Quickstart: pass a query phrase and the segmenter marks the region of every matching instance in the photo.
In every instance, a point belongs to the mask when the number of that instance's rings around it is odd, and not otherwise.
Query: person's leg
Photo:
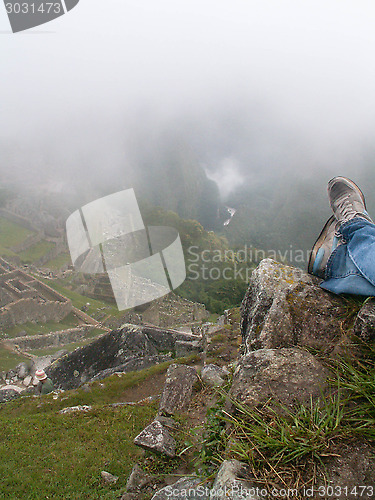
[[[342,225],[339,230],[347,246],[347,251],[351,260],[360,272],[371,284],[375,286],[375,224],[361,217],[357,217],[352,220]]]
[[[326,225],[313,248],[308,269],[311,273],[325,279],[321,287],[335,293],[346,293],[375,296],[375,226],[366,211],[365,199],[362,192],[354,182],[344,177],[336,177],[328,183],[328,192],[331,206],[335,215],[335,219]],[[324,250],[324,259],[319,260],[319,255]],[[339,238],[339,243],[333,238],[333,233]],[[328,224],[330,230],[325,230]]]
[[[367,275],[373,278],[375,269],[371,269],[371,262],[375,257],[375,246],[369,253],[365,252],[364,261],[361,256],[364,245],[363,238],[366,238],[363,231],[361,237],[362,243],[358,243],[357,238],[355,236],[357,231],[364,230],[362,221],[370,226],[366,231],[371,231],[373,240],[375,245],[375,226],[364,219],[358,217],[348,222],[340,227],[339,231],[345,239],[332,253],[327,263],[325,270],[325,280],[319,285],[323,288],[337,294],[344,294],[342,293],[370,296],[375,296],[375,287],[372,280],[367,279]],[[364,273],[357,266],[352,258],[352,254],[357,261],[361,262]]]

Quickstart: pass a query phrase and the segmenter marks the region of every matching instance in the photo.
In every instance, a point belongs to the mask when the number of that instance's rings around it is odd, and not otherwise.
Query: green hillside
[[[2,459],[0,465],[0,498],[36,500],[47,498],[58,500],[75,500],[118,499],[125,490],[126,481],[134,464],[145,457],[140,449],[132,441],[153,419],[157,410],[157,401],[139,405],[112,407],[112,403],[127,401],[135,396],[137,400],[153,394],[150,381],[161,380],[172,361],[137,372],[132,372],[119,377],[115,375],[102,382],[93,382],[89,391],[81,389],[66,391],[57,396],[24,397],[2,406],[0,413],[0,426],[7,431],[0,434],[0,452]],[[59,410],[78,405],[89,405],[93,408],[87,412],[78,412],[60,415]],[[119,477],[119,481],[114,485],[105,484],[101,478],[103,469]],[[193,358],[182,358],[173,362],[194,362]],[[168,460],[162,459],[162,471],[168,467]],[[170,459],[171,464],[177,460]]]
[[[9,250],[13,246],[17,245],[23,242],[29,236],[35,235],[36,233],[25,228],[18,224],[12,222],[0,216],[0,246],[1,246]]]

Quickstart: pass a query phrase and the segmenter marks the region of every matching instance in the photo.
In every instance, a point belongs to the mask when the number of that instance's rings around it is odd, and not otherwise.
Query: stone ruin
[[[53,321],[58,322],[63,320],[72,310],[72,305],[71,301],[42,282],[0,258],[0,328],[4,330],[20,324],[31,322],[42,322]]]

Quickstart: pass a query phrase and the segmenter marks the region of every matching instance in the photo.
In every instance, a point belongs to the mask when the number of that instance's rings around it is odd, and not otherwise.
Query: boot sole
[[[308,264],[308,273],[312,275],[313,266],[317,253],[319,250],[327,234],[328,230],[328,229],[331,225],[336,219],[334,215],[328,219],[321,232],[313,246],[310,256]]]

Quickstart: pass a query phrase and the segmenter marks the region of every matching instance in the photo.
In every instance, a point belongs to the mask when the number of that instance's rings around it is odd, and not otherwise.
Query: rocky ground
[[[238,431],[240,419],[238,412],[269,419],[269,430],[292,417],[296,423],[301,416],[296,412],[308,407],[318,420],[326,417],[328,405],[322,401],[337,401],[337,386],[331,384],[332,366],[346,354],[356,357],[361,356],[359,346],[362,341],[371,342],[375,336],[375,304],[371,300],[366,302],[334,296],[320,289],[316,279],[295,269],[265,259],[253,274],[248,291],[242,304],[240,328],[235,312],[224,328],[209,339],[204,365],[197,373],[187,367],[170,367],[155,420],[134,440],[139,446],[170,458],[176,455],[176,444],[172,435],[178,435],[175,420],[184,417],[184,432],[191,432],[194,424],[201,424],[201,429],[195,436],[200,445],[216,432],[208,416],[212,407],[233,415],[221,430],[233,437],[228,439],[217,439],[216,446],[222,450],[212,457],[221,460],[214,476],[205,481],[193,475],[202,471],[193,468],[194,459],[188,452],[183,453],[185,476],[177,481],[174,474],[181,473],[181,467],[168,475],[151,477],[145,473],[149,466],[146,458],[134,468],[128,483],[128,490],[121,500],[140,498],[165,499],[171,496],[171,482],[176,495],[182,495],[190,488],[190,498],[210,498],[225,491],[225,498],[236,500],[244,498],[258,499],[271,494],[285,498],[291,495],[296,498],[360,498],[364,493],[368,498],[374,496],[375,472],[375,460],[372,440],[355,432],[351,436],[333,432],[318,453],[306,453],[303,460],[290,460],[290,464],[276,462],[265,456],[269,450],[257,451],[256,436],[246,435],[252,446],[239,448],[239,443],[245,436]],[[227,391],[226,401],[221,407],[217,406],[221,396],[216,388],[225,386]],[[243,341],[242,352],[238,358],[238,336],[241,331]],[[161,487],[164,481],[164,488],[153,494],[150,485]],[[204,389],[194,391],[198,378]],[[265,460],[254,460],[257,454]]]
[[[299,270],[265,259],[254,272],[240,310],[233,310],[226,314],[225,324],[198,330],[196,339],[187,334],[155,328],[127,325],[54,362],[47,370],[61,390],[82,386],[90,390],[90,381],[116,373],[185,355],[193,355],[187,365],[171,364],[166,375],[159,375],[152,381],[130,389],[121,398],[136,402],[151,398],[158,401],[158,409],[153,420],[133,440],[144,452],[132,471],[122,500],[159,500],[171,498],[171,484],[176,498],[201,498],[258,499],[272,496],[282,498],[373,498],[375,482],[374,434],[375,402],[373,398],[375,366],[375,299],[367,301],[335,296],[319,288],[317,279]],[[108,471],[102,471],[102,480],[111,484],[118,480]]]

